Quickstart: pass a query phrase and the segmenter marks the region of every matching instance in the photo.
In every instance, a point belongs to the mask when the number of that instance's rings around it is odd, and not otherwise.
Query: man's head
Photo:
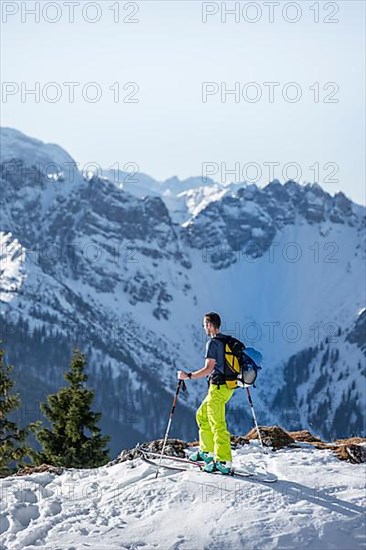
[[[206,334],[210,336],[218,333],[220,328],[221,323],[221,319],[219,315],[215,312],[211,312],[204,315],[203,324],[204,329],[206,333]]]

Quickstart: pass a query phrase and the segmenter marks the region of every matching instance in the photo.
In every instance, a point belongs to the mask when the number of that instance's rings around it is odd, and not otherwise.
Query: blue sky
[[[178,1],[119,3],[119,21],[114,22],[116,2],[98,2],[98,9],[83,1],[75,6],[75,22],[69,22],[69,11],[62,1],[57,12],[51,5],[38,22],[27,11],[35,8],[35,2],[2,2],[2,81],[15,90],[14,95],[2,95],[2,125],[13,127],[40,140],[61,144],[82,167],[90,161],[106,168],[136,163],[140,170],[161,181],[175,175],[182,179],[202,174],[202,163],[211,162],[215,180],[237,180],[238,176],[223,173],[236,167],[240,180],[249,179],[263,185],[269,182],[270,171],[268,163],[278,163],[272,175],[282,181],[301,174],[299,181],[317,181],[331,193],[341,190],[358,203],[365,202],[365,109],[364,105],[365,91],[365,3],[361,1],[321,2],[300,2],[283,14],[287,1],[275,8],[273,23],[269,21],[269,8],[262,2],[239,2],[239,22],[231,15],[222,23],[221,2]],[[87,102],[80,91],[93,95],[96,88],[90,82],[96,82],[102,95],[98,102]],[[112,87],[118,81],[120,88],[120,99],[129,95],[138,102],[114,101]],[[202,102],[202,82],[210,82],[217,92]],[[294,82],[297,86],[288,87],[289,97],[300,90],[302,99],[294,103],[283,99],[287,84]],[[39,103],[30,94],[22,101],[21,92],[35,87],[37,82],[41,92]],[[70,104],[66,82],[78,82],[74,102]],[[49,82],[56,82],[61,95],[58,102],[45,101],[43,93],[51,100],[56,90]],[[220,96],[225,87],[239,89],[238,103],[232,95]],[[268,82],[277,82],[273,103],[269,101]],[[202,9],[218,11],[202,22]],[[319,22],[314,22],[314,4],[319,5]],[[18,10],[4,22],[5,10]],[[252,102],[253,92],[262,94],[260,101]],[[100,18],[94,24],[83,19],[82,8],[87,19]],[[317,86],[319,90],[319,102],[313,101]],[[326,17],[340,20],[336,23],[324,22]],[[226,2],[227,9],[233,8],[236,2]],[[135,23],[123,22],[124,18],[137,19]],[[135,84],[123,89],[129,81]]]

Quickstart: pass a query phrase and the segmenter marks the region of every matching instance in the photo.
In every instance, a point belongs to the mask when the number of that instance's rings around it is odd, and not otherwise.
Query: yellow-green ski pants
[[[214,452],[215,460],[220,461],[231,461],[232,459],[230,440],[230,434],[227,428],[225,414],[225,406],[234,393],[234,389],[230,389],[225,385],[218,386],[210,384],[208,393],[198,409],[196,415],[196,419],[199,429],[199,447],[202,452]]]

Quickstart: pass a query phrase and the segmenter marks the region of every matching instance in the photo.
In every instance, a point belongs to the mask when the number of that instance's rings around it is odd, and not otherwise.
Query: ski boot
[[[229,461],[213,461],[215,462],[208,463],[202,470],[208,473],[212,473],[219,472],[224,475],[231,475],[232,473],[231,462]]]
[[[189,460],[194,462],[203,461],[207,464],[211,463],[212,462],[214,458],[213,453],[203,452],[199,450],[189,455]]]

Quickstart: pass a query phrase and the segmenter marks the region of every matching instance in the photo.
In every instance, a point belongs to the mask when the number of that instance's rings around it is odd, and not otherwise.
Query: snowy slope
[[[364,382],[366,374],[365,361],[365,353],[366,311],[362,310],[357,319],[348,330],[343,330],[317,345],[302,350],[293,356],[286,362],[283,372],[283,380],[272,403],[273,410],[278,420],[295,429],[301,426],[312,429],[316,426],[322,426],[322,433],[328,440],[335,439],[338,430],[347,431],[351,434],[363,433],[365,424],[363,413],[366,400],[366,387]],[[285,402],[287,407],[282,407]]]
[[[46,391],[46,383],[55,390],[63,383],[62,373],[69,362],[72,348],[77,345],[87,354],[90,383],[97,389],[96,406],[103,412],[104,430],[112,435],[112,452],[143,439],[162,436],[176,383],[176,369],[193,370],[202,366],[206,339],[201,326],[203,312],[217,309],[223,317],[223,329],[260,350],[264,356],[264,366],[254,397],[262,419],[271,414],[278,389],[283,387],[286,362],[295,354],[324,341],[335,330],[348,331],[365,305],[364,209],[340,193],[332,197],[317,184],[302,186],[290,180],[283,185],[276,180],[261,190],[254,185],[226,186],[199,178],[158,182],[140,173],[136,184],[124,181],[122,187],[109,179],[65,174],[53,181],[33,161],[66,163],[72,158],[58,146],[43,144],[16,131],[4,128],[1,135],[5,153],[1,172],[3,245],[2,252],[2,336],[10,361],[16,365],[17,385],[35,412]],[[181,397],[180,437],[195,437],[194,410],[206,391],[205,380],[189,384],[189,392]],[[240,433],[251,425],[248,414],[242,412],[243,395],[239,391],[233,400],[231,431]],[[340,361],[351,361],[345,341],[339,345]],[[318,368],[311,371],[308,388],[316,388]],[[362,383],[361,370],[344,384]],[[350,436],[342,422],[335,436]],[[330,423],[340,411],[333,407],[330,411]],[[315,430],[322,435],[323,419],[319,420]],[[356,395],[347,404],[349,411],[354,408]],[[288,403],[275,401],[278,408],[285,408]]]
[[[24,249],[17,240],[12,237],[11,233],[6,233],[0,232],[0,263],[1,267],[0,278],[0,300],[3,302],[9,302],[16,294],[22,286],[24,278],[23,266],[24,258]]]
[[[45,144],[40,140],[24,135],[23,133],[12,128],[3,127],[1,130],[1,158],[2,162],[8,162],[15,158],[19,158],[23,160],[28,167],[38,164],[47,174],[53,174],[63,172],[67,175],[71,171],[66,168],[72,167],[75,163],[71,156],[57,144]]]
[[[300,448],[284,449],[274,452],[268,451],[265,460],[268,470],[277,474],[278,482],[266,484],[253,478],[241,480],[193,471],[181,472],[162,470],[159,478],[155,480],[155,469],[139,459],[93,470],[68,470],[59,476],[48,473],[1,479],[1,541],[3,550],[39,549],[50,550],[79,550],[90,548],[94,550],[137,549],[215,550],[244,548],[248,550],[290,548],[358,550],[365,546],[364,494],[365,465],[341,462],[330,451],[318,450],[305,443]],[[253,465],[259,471],[263,466],[260,450],[256,441],[235,451],[234,460],[237,467]]]

